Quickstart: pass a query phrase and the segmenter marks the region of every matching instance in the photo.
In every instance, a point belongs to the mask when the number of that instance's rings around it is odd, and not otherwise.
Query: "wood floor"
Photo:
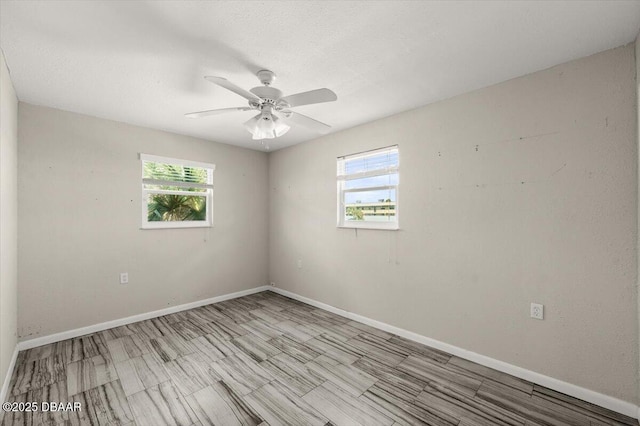
[[[5,413],[2,425],[210,425],[395,425],[418,424],[441,425],[637,425],[635,420],[499,372],[270,292],[263,292],[20,352],[9,390],[10,402],[47,401],[81,403],[81,411],[69,412]]]

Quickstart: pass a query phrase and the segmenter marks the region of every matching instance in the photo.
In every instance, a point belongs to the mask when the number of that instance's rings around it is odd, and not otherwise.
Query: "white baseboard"
[[[0,390],[0,403],[5,402],[7,395],[10,382],[12,377],[16,362],[19,350],[18,345],[16,345],[5,377],[2,386]],[[0,419],[1,422],[1,416]]]
[[[359,322],[431,347],[482,365],[551,389],[565,394],[640,420],[640,407],[634,404],[538,373],[452,345],[397,327],[328,305],[283,289],[268,286],[268,290]]]
[[[219,296],[184,304],[136,315],[92,325],[80,328],[26,340],[18,342],[18,350],[24,350],[56,342],[89,334],[100,331],[145,320],[210,304],[249,295],[267,290],[270,286],[261,286],[255,288]]]

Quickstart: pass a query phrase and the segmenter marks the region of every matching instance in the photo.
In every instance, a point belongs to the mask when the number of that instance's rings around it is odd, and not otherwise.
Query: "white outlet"
[[[297,260],[297,265],[298,269],[301,269],[302,267],[302,260],[300,259]]]
[[[276,283],[274,282],[270,282],[270,286],[275,287]]]
[[[126,272],[122,273],[120,273],[120,284],[128,284],[129,280],[128,273]]]
[[[544,319],[544,305],[535,303],[531,303],[530,312],[531,319],[532,318],[542,320]]]

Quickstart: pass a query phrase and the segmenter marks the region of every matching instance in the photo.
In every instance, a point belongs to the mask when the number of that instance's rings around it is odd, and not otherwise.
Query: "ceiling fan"
[[[337,97],[334,92],[326,88],[313,90],[283,97],[280,90],[271,86],[276,77],[272,71],[266,70],[257,71],[257,76],[263,85],[251,89],[247,91],[234,84],[223,77],[205,76],[205,79],[237,94],[248,100],[248,106],[235,107],[202,111],[185,114],[188,118],[199,118],[231,112],[257,110],[258,114],[243,124],[253,136],[253,140],[270,139],[281,136],[288,132],[292,125],[301,125],[324,134],[332,127],[330,126],[304,115],[290,110],[291,107],[335,101]]]

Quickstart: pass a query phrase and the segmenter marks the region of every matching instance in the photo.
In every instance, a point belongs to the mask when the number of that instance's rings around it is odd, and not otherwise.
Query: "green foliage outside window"
[[[148,221],[202,221],[206,220],[206,198],[202,196],[192,196],[161,194],[155,194],[150,196],[150,201],[148,204]]]
[[[364,220],[364,214],[362,208],[358,207],[351,207],[351,206],[346,208],[346,214],[349,218],[349,220]]]

